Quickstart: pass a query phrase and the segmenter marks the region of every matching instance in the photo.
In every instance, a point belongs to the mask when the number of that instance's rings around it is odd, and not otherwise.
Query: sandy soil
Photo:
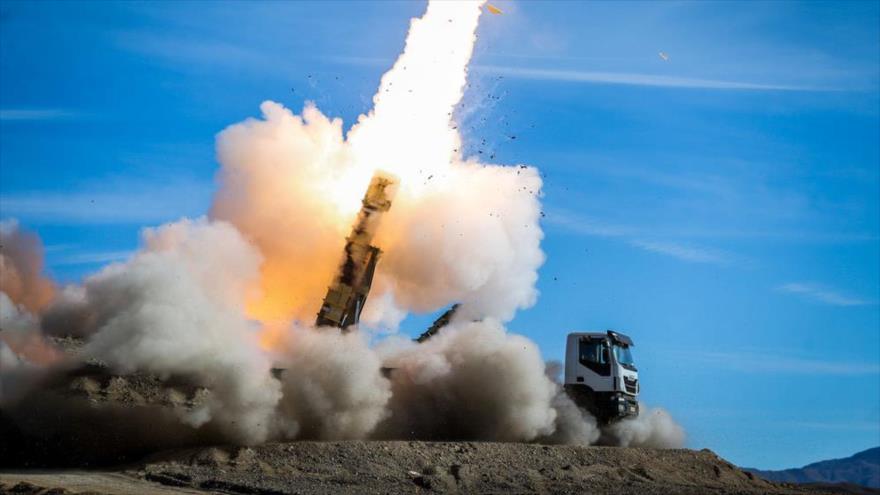
[[[0,493],[46,493],[43,489],[62,488],[68,491],[52,493],[176,493],[283,494],[330,494],[495,493],[508,495],[521,493],[672,494],[797,494],[833,493],[819,488],[774,484],[742,471],[709,451],[675,450],[458,442],[439,443],[421,442],[301,442],[269,444],[256,447],[216,447],[179,450],[159,454],[143,462],[113,471],[0,472]]]
[[[25,471],[0,473],[0,493],[12,493],[28,495],[35,494],[83,494],[156,495],[202,494],[206,492],[199,490],[190,490],[183,488],[168,487],[140,479],[124,473],[77,471]]]

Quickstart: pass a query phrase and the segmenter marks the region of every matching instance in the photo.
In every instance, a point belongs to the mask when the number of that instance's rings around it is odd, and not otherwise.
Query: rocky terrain
[[[836,493],[831,489],[772,483],[743,471],[708,451],[597,447],[551,446],[546,445],[458,442],[367,442],[352,441],[275,443],[254,447],[211,447],[179,450],[157,454],[143,461],[111,471],[8,471],[0,474],[0,493],[151,493],[312,494],[505,493],[714,494],[797,494]]]

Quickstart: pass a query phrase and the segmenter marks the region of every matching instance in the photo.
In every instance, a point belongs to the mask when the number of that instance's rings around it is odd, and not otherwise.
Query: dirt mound
[[[270,444],[249,448],[210,448],[173,452],[147,462],[139,473],[143,478],[166,485],[236,493],[300,493],[304,494],[339,493],[412,493],[422,491],[449,493],[570,493],[618,493],[627,494],[674,493],[678,494],[731,493],[745,494],[823,493],[816,489],[774,484],[743,471],[708,451],[559,446],[506,443],[435,442],[298,442]]]
[[[268,444],[256,447],[212,447],[166,452],[137,465],[116,472],[0,473],[0,492],[11,492],[17,486],[21,493],[39,493],[52,488],[67,489],[66,493],[182,493],[205,492],[240,494],[320,494],[505,493],[684,494],[813,494],[834,492],[821,488],[775,484],[743,471],[708,451],[558,446],[508,443],[432,442],[304,442]]]
[[[39,382],[24,397],[0,409],[0,468],[71,468],[116,465],[126,462],[132,462],[157,451],[186,446],[211,444],[220,441],[221,435],[211,428],[194,429],[180,422],[179,414],[200,404],[210,392],[205,388],[184,379],[173,377],[164,379],[145,373],[122,375],[114,374],[104,363],[88,360],[58,367],[39,377]],[[75,339],[55,339],[69,355],[76,356],[82,343]]]

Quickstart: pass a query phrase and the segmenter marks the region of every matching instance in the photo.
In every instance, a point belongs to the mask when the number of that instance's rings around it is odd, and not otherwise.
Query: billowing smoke
[[[387,171],[400,179],[400,189],[376,239],[384,255],[364,317],[368,323],[394,327],[408,311],[426,312],[454,302],[462,302],[461,314],[474,319],[491,317],[509,321],[517,309],[531,306],[536,300],[537,269],[542,263],[539,195],[542,182],[535,168],[492,166],[461,158],[461,139],[452,115],[462,96],[480,12],[480,2],[431,2],[424,17],[413,21],[404,52],[382,81],[374,99],[374,109],[344,135],[342,120],[325,117],[315,106],[307,104],[300,117],[274,101],[261,104],[262,117],[228,127],[217,138],[221,185],[210,214],[235,225],[264,254],[260,297],[250,302],[250,314],[262,320],[312,319],[317,312],[326,287],[338,265],[340,253],[368,182],[376,170]]]
[[[594,444],[602,435],[595,418],[587,412],[577,406],[571,398],[558,388],[553,400],[553,406],[557,414],[556,426],[552,434],[542,439],[548,443],[569,444],[586,446]]]
[[[393,369],[391,374],[393,391],[390,407],[392,414],[381,435],[390,438],[498,440],[503,441],[530,441],[553,432],[557,413],[552,403],[557,387],[544,375],[544,364],[535,344],[520,336],[508,334],[498,321],[488,320],[481,322],[451,324],[435,337],[422,344],[411,344],[384,350],[386,364]]]
[[[547,364],[546,374],[558,387],[552,404],[557,413],[556,427],[553,434],[541,440],[551,443],[582,445],[591,445],[596,444],[629,447],[670,448],[679,448],[684,445],[685,435],[683,428],[675,422],[667,412],[660,408],[652,408],[640,403],[640,415],[635,418],[624,419],[611,424],[600,426],[595,418],[575,404],[573,400],[563,391],[560,376],[563,371],[563,363],[552,361]]]
[[[4,226],[2,267],[12,266],[0,303],[7,326],[26,327],[37,336],[35,311],[46,334],[82,336],[87,340],[78,359],[103,365],[126,377],[145,373],[170,383],[181,378],[204,391],[186,407],[173,407],[177,419],[193,431],[219,433],[223,440],[249,444],[275,439],[352,439],[375,438],[458,439],[590,444],[609,441],[623,445],[673,446],[682,442],[682,430],[662,411],[600,431],[594,418],[577,408],[548,373],[535,343],[507,332],[502,323],[535,302],[537,271],[545,258],[540,248],[540,176],[534,167],[485,164],[463,156],[454,114],[463,92],[482,2],[431,1],[424,17],[413,20],[403,54],[382,80],[372,110],[345,133],[341,119],[330,119],[309,103],[298,116],[278,103],[263,102],[262,117],[230,126],[217,136],[220,185],[208,218],[182,221],[143,231],[143,247],[126,262],[109,265],[77,286],[64,287],[47,308],[53,286],[42,277],[39,243]],[[426,343],[416,345],[395,335],[372,347],[365,332],[312,328],[315,316],[339,263],[343,247],[369,180],[378,169],[394,175],[401,185],[374,241],[384,251],[363,318],[368,326],[394,330],[409,311],[426,312],[460,302],[455,321]],[[10,345],[0,347],[4,367],[25,354]]]
[[[45,335],[60,336],[87,337],[89,333],[95,329],[94,313],[87,300],[87,292],[83,286],[75,285],[68,285],[58,291],[55,298],[40,316],[40,327]]]
[[[32,233],[23,231],[15,220],[0,221],[0,374],[0,403],[9,395],[14,384],[9,374],[16,370],[34,365],[43,365],[55,362],[61,354],[42,337],[35,313],[45,307],[53,297],[54,284],[43,276],[43,247],[40,238]]]
[[[288,438],[304,438],[330,440],[367,438],[379,422],[388,416],[387,404],[391,396],[390,383],[382,376],[379,356],[369,346],[360,331],[342,335],[337,329],[327,329],[317,332],[310,329],[299,329],[290,333],[284,343],[282,363],[286,366],[282,376],[284,398],[279,409],[286,427],[282,434]]]
[[[44,339],[40,332],[36,318],[20,306],[15,305],[4,292],[0,292],[0,407],[21,397],[41,377],[43,367],[56,362],[62,357],[62,353]]]
[[[76,292],[64,303],[80,316],[76,321],[90,326],[75,333],[91,335],[83,355],[106,363],[116,372],[124,374],[143,371],[164,377],[185,376],[193,378],[212,391],[209,400],[182,418],[195,427],[211,421],[221,424],[234,440],[245,443],[262,442],[270,436],[275,407],[281,395],[279,383],[271,377],[269,360],[257,344],[258,326],[244,316],[243,302],[258,273],[261,256],[231,225],[221,222],[184,220],[144,232],[144,248],[125,263],[111,265],[85,280],[84,294]]]
[[[641,412],[637,418],[624,420],[610,426],[605,432],[607,436],[606,442],[612,445],[629,446],[638,446],[656,448],[679,448],[684,445],[685,435],[683,428],[674,421],[667,411],[661,408],[651,408],[641,405]]]
[[[21,230],[15,220],[0,221],[0,292],[5,293],[11,302],[32,313],[38,311],[46,306],[52,298],[54,290],[54,284],[42,275],[43,267],[43,247],[39,238],[34,234]]]
[[[555,393],[552,403],[557,415],[555,428],[551,435],[545,437],[540,440],[549,443],[582,445],[592,445],[600,438],[601,433],[596,419],[586,411],[578,407],[572,399],[564,392],[560,378],[564,370],[564,364],[557,361],[549,361],[545,367],[545,375],[555,384]]]
[[[52,363],[60,356],[59,352],[44,339],[40,331],[37,319],[22,306],[15,305],[5,293],[0,292],[0,333],[0,347],[13,351],[20,358],[15,361],[24,361],[35,364],[44,365]]]

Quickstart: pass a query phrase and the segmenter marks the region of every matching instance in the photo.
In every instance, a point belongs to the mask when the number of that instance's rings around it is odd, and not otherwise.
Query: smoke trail
[[[412,19],[404,50],[390,70],[382,77],[380,85],[373,99],[374,107],[368,115],[360,117],[359,122],[349,133],[356,167],[363,169],[358,181],[368,180],[372,170],[382,168],[400,177],[408,189],[416,192],[431,185],[424,181],[431,175],[440,176],[449,171],[459,154],[461,140],[453,122],[452,113],[462,97],[467,75],[467,67],[473,52],[482,2],[462,1],[430,2],[424,17]]]

